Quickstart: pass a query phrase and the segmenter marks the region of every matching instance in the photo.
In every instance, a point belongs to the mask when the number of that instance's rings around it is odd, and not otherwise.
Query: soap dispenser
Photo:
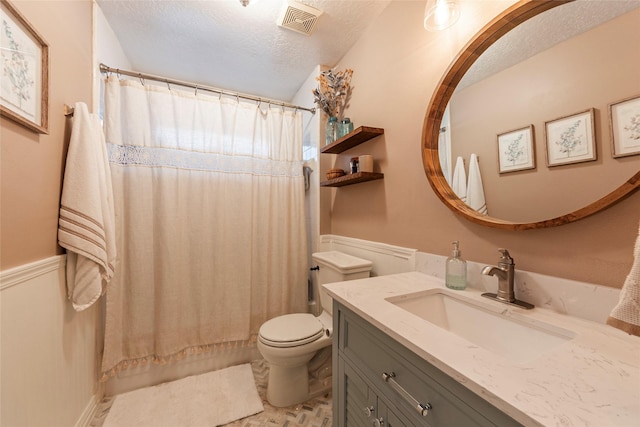
[[[465,260],[460,257],[459,242],[454,240],[453,245],[453,251],[452,256],[447,259],[446,264],[446,274],[445,283],[448,288],[459,290],[464,290],[466,287],[467,265]]]

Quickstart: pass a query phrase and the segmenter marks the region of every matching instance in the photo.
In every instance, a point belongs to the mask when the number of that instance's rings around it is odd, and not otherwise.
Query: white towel
[[[115,219],[111,178],[104,136],[99,118],[88,111],[86,104],[80,102],[75,105],[72,130],[66,162],[59,216],[58,243],[67,250],[67,293],[75,310],[80,311],[89,307],[100,297],[106,284],[113,277],[116,254],[115,239]]]
[[[466,201],[467,191],[467,183],[466,174],[464,166],[464,161],[461,156],[457,156],[456,162],[454,170],[452,188],[455,194],[464,202]]]
[[[619,301],[610,314],[606,323],[633,335],[640,336],[640,228],[639,226],[638,235],[634,249],[634,261],[631,270],[624,283],[621,292]]]
[[[471,154],[469,165],[469,177],[466,192],[466,202],[468,206],[482,214],[487,215],[487,210],[481,175],[476,154]]]

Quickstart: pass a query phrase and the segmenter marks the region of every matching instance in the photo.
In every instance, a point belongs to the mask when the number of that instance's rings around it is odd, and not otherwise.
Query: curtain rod
[[[259,102],[263,102],[267,104],[311,112],[314,115],[317,109],[303,107],[288,103],[268,99],[242,93],[229,91],[209,86],[188,82],[142,73],[113,68],[101,63],[99,68],[101,73],[114,73],[118,75],[124,75],[138,78],[143,82],[144,79],[162,82],[168,85],[172,84],[192,88],[196,91],[201,90],[244,99]]]

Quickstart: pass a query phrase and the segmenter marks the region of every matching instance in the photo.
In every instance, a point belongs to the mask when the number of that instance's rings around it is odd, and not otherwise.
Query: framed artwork
[[[640,154],[640,95],[629,98],[613,103],[609,105],[609,112],[612,153],[615,158]]]
[[[499,174],[530,169],[535,169],[535,149],[533,124],[523,128],[510,131],[497,135]]]
[[[8,0],[0,0],[0,62],[2,78],[0,80],[0,115],[14,121],[33,131],[44,134],[48,133],[48,71],[49,49],[47,44],[44,40]]]
[[[595,132],[594,109],[592,108],[585,111],[553,120],[545,122],[546,153],[547,163],[549,167],[597,160],[595,140]]]

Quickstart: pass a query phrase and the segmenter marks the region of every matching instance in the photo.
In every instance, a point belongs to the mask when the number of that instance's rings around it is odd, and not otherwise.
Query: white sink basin
[[[516,313],[506,305],[498,302],[479,302],[463,296],[458,292],[442,289],[435,289],[427,291],[389,298],[386,300],[397,306],[484,349],[491,351],[518,363],[524,363],[532,360],[571,339],[576,335],[572,332],[543,322],[534,321]]]

